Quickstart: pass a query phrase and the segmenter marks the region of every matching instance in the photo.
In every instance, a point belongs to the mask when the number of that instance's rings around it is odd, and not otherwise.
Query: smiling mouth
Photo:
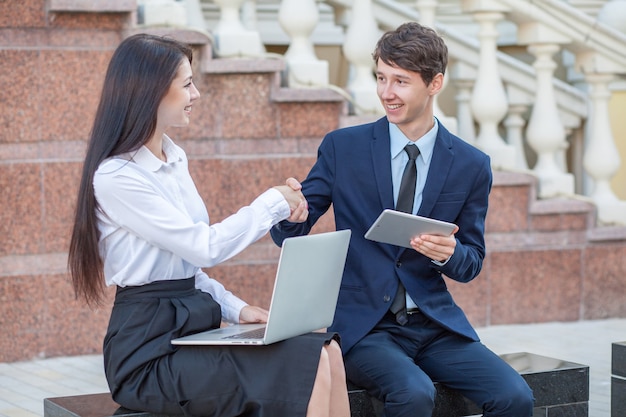
[[[398,109],[404,105],[401,104],[390,104],[386,105],[386,107],[391,110],[395,110]]]

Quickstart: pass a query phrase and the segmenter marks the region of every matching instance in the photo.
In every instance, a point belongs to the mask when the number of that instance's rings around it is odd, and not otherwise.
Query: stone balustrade
[[[607,13],[598,13],[610,22],[606,24],[562,1],[548,0],[521,2],[514,0],[495,0],[490,2],[421,0],[416,2],[397,0],[330,0],[321,3],[331,6],[338,16],[347,16],[341,23],[345,28],[344,41],[338,41],[351,67],[351,76],[345,88],[351,94],[354,113],[381,113],[373,87],[371,52],[382,28],[394,27],[406,20],[416,20],[437,28],[447,40],[450,50],[450,88],[456,92],[448,117],[437,107],[437,114],[454,131],[467,138],[490,155],[494,169],[529,172],[538,178],[539,198],[585,195],[598,207],[598,223],[603,224],[626,224],[626,202],[619,199],[612,190],[610,182],[621,165],[608,113],[612,81],[626,77],[626,57],[622,52],[626,47],[626,35],[615,28]],[[248,0],[249,8],[259,3],[279,8],[279,21],[288,38],[289,49],[286,55],[289,86],[325,86],[324,66],[313,52],[311,34],[318,17],[314,2],[291,0],[257,2]],[[438,3],[472,17],[475,33],[462,32],[458,25],[439,23],[436,15]],[[497,42],[504,34],[499,31],[503,24],[508,24],[508,35],[514,38],[517,49],[516,55],[502,53]],[[613,15],[626,8],[626,2],[607,2]],[[557,69],[575,72],[566,79],[554,77]],[[571,56],[570,63],[558,61],[563,56]],[[219,1],[238,5],[241,0]],[[459,76],[469,70],[473,73],[470,77]],[[297,50],[299,59],[294,59],[292,53]],[[286,27],[285,22],[300,22]],[[579,88],[580,80],[587,88]]]

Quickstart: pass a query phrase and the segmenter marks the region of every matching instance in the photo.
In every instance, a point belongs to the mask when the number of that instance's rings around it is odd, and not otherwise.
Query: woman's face
[[[177,73],[166,94],[163,98],[158,108],[157,123],[163,130],[173,126],[179,127],[188,126],[192,106],[194,101],[200,97],[200,94],[192,80],[192,72],[190,63],[187,59],[183,59],[178,69]]]

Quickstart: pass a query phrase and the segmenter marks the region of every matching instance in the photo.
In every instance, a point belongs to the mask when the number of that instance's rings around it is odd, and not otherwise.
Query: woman
[[[125,39],[113,54],[106,74],[83,169],[69,254],[68,266],[76,293],[92,305],[101,302],[105,285],[117,285],[116,297],[103,347],[106,377],[114,399],[125,408],[159,413],[192,416],[318,416],[349,417],[349,408],[342,357],[335,335],[312,333],[263,347],[174,347],[170,342],[173,338],[219,326],[222,319],[233,322],[264,322],[267,317],[267,310],[246,304],[204,273],[200,267],[210,267],[233,256],[261,237],[276,223],[285,219],[298,222],[306,220],[308,211],[297,180],[289,178],[286,185],[273,187],[220,223],[211,225],[204,205],[189,174],[186,155],[164,132],[171,126],[187,126],[193,104],[200,96],[192,80],[192,53],[189,47],[171,39],[140,34]]]

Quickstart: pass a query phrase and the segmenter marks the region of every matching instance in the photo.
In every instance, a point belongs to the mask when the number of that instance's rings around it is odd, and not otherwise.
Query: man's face
[[[376,73],[377,77],[377,94],[385,110],[389,122],[396,124],[411,139],[412,127],[419,126],[423,123],[432,124],[433,97],[441,89],[442,75],[438,74],[429,85],[425,84],[419,73],[403,69],[399,67],[390,65],[379,59],[377,63]]]

